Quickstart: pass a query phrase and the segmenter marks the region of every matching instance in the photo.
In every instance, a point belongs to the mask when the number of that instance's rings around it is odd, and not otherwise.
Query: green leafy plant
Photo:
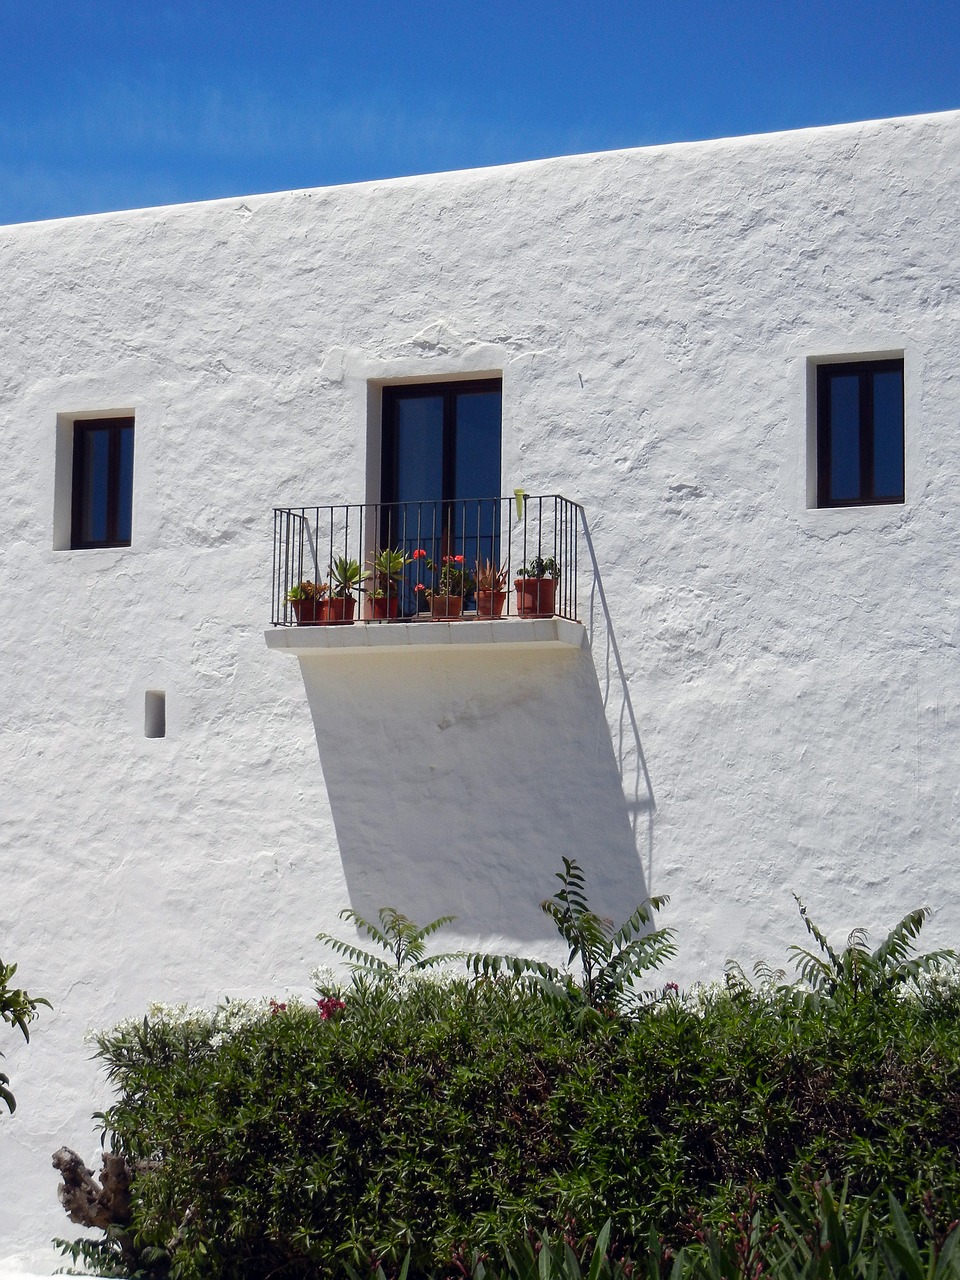
[[[520,571],[519,577],[532,579],[555,578],[559,577],[559,565],[556,558],[537,556],[530,559]]]
[[[286,599],[291,602],[298,601],[317,601],[322,600],[327,596],[328,588],[327,583],[318,583],[308,580],[302,580],[289,589]]]
[[[927,1239],[921,1244],[901,1205],[895,1196],[888,1194],[888,1202],[890,1231],[882,1247],[890,1276],[902,1276],[906,1280],[960,1280],[960,1227],[955,1220],[943,1236],[928,1222]]]
[[[616,1019],[586,1003],[581,952],[598,946],[594,978],[614,959],[610,922],[593,923],[579,867],[565,862],[548,915],[564,929],[574,973],[543,973],[502,959],[470,976],[431,975],[421,928],[391,912],[338,954],[356,966],[349,984],[317,1004],[225,1005],[213,1013],[156,1009],[97,1038],[115,1098],[101,1120],[111,1147],[134,1171],[127,1234],[138,1254],[121,1265],[157,1280],[225,1278],[307,1280],[318,1275],[450,1280],[543,1280],[533,1264],[555,1280],[582,1280],[600,1256],[598,1279],[711,1280],[957,1280],[956,1205],[960,1204],[960,972],[948,965],[930,981],[878,987],[875,999],[801,1001],[775,977],[759,986],[719,984],[642,1001],[627,988]],[[596,1242],[607,1219],[612,1223],[605,1252],[597,1256]]]
[[[372,597],[397,596],[400,582],[406,568],[412,563],[412,559],[404,553],[402,549],[386,547],[380,550],[371,562],[364,578],[371,584],[365,589]]]
[[[871,1236],[873,1199],[868,1197],[851,1206],[847,1182],[836,1193],[828,1176],[807,1187],[794,1182],[788,1195],[780,1195],[778,1212],[765,1241],[768,1264],[775,1272],[796,1280],[827,1280],[835,1276],[840,1280],[873,1274],[882,1260]]]
[[[360,582],[362,574],[361,564],[355,559],[342,556],[333,559],[330,566],[330,574],[332,585],[332,595],[338,598],[345,598],[351,595]]]
[[[476,561],[475,572],[477,590],[494,592],[504,590],[507,582],[507,570],[501,568],[494,562],[488,559],[484,559]]]
[[[550,898],[541,903],[541,910],[552,919],[569,949],[568,965],[579,963],[579,979],[546,963],[524,957],[484,955],[472,957],[473,971],[484,974],[511,973],[517,977],[531,977],[553,996],[598,1011],[625,1012],[644,1000],[634,987],[642,974],[661,965],[676,952],[671,929],[650,930],[655,913],[667,903],[667,898],[652,898],[637,907],[623,924],[615,929],[611,920],[591,911],[586,894],[584,875],[577,861],[563,857],[563,870],[555,874],[562,887]]]
[[[413,559],[417,561],[424,560],[427,571],[435,577],[433,589],[423,583],[417,583],[415,590],[425,593],[428,597],[433,595],[448,596],[465,596],[475,589],[476,584],[472,575],[465,565],[464,556],[460,554],[442,556],[439,565],[429,558],[423,549],[419,548],[413,554]]]
[[[18,1027],[26,1041],[30,1041],[28,1024],[36,1018],[38,1009],[42,1006],[52,1007],[46,998],[30,996],[24,989],[14,988],[11,984],[17,970],[17,964],[4,964],[0,959],[0,1018],[9,1025]],[[9,1087],[9,1077],[0,1071],[0,1098],[11,1114],[16,1108],[15,1098]]]
[[[796,944],[790,948],[800,977],[815,998],[828,999],[869,997],[875,999],[913,979],[935,972],[949,961],[957,959],[955,951],[944,949],[917,956],[910,953],[929,913],[925,907],[909,913],[895,926],[876,950],[869,950],[865,931],[859,928],[851,932],[843,949],[836,949],[810,918],[803,902],[796,898],[805,927],[817,944],[819,954]]]
[[[426,944],[430,937],[456,918],[451,915],[442,916],[423,926],[417,925],[406,916],[392,907],[381,907],[378,913],[379,925],[348,908],[340,912],[340,918],[353,922],[359,932],[374,942],[383,954],[378,954],[323,932],[316,937],[345,960],[352,971],[370,976],[404,975],[414,972],[421,972],[462,957],[461,953],[426,954]]]
[[[480,1270],[481,1264],[474,1268],[473,1275],[478,1280],[485,1275],[498,1280],[567,1280],[628,1280],[635,1270],[627,1263],[611,1259],[608,1252],[611,1224],[609,1219],[601,1228],[595,1242],[587,1242],[578,1249],[576,1240],[568,1234],[558,1239],[545,1232],[537,1236],[528,1235],[521,1245],[505,1249],[506,1264],[502,1270]]]
[[[632,1260],[610,1257],[609,1246],[611,1224],[608,1219],[594,1241],[579,1242],[568,1232],[557,1237],[548,1232],[528,1232],[520,1241],[504,1247],[499,1258],[475,1249],[466,1256],[462,1250],[453,1261],[456,1275],[467,1280],[641,1280],[641,1274]],[[345,1268],[346,1280],[408,1280],[413,1255],[408,1250],[398,1270],[385,1271],[381,1262],[372,1269],[359,1269],[348,1264]],[[447,1267],[442,1271],[416,1272],[416,1280],[439,1280],[440,1275],[450,1274]],[[662,1274],[658,1266],[656,1272],[648,1272],[659,1280]]]

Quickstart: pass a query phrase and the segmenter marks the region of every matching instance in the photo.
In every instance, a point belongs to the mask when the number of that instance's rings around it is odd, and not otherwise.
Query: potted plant
[[[325,620],[328,588],[326,583],[316,583],[309,580],[302,580],[288,590],[286,599],[292,604],[298,625],[316,625]]]
[[[444,555],[439,566],[427,557],[425,551],[418,549],[413,556],[415,560],[425,558],[428,571],[436,576],[435,586],[429,589],[422,583],[417,584],[416,590],[430,599],[432,617],[436,620],[447,620],[461,616],[464,596],[474,590],[475,584],[473,577],[465,567],[463,555]]]
[[[327,607],[326,621],[331,624],[344,624],[353,622],[356,603],[356,598],[353,593],[360,583],[362,572],[361,565],[357,560],[341,556],[334,559],[330,566],[331,591]]]
[[[546,558],[538,555],[529,561],[515,580],[519,616],[531,618],[551,617],[555,612],[555,597],[556,579],[559,573],[559,567],[554,557]]]
[[[371,584],[363,588],[367,594],[366,613],[367,618],[377,620],[394,619],[398,616],[402,577],[405,569],[412,561],[400,548],[382,548],[371,562],[365,580]]]
[[[422,615],[427,616],[431,615],[431,592],[428,582],[424,581],[421,576],[430,562],[424,549],[418,548],[412,552],[412,561],[415,567],[414,601],[417,612]]]
[[[507,577],[507,571],[498,567],[493,561],[486,559],[476,561],[476,601],[477,617],[498,618],[502,616],[507,594],[505,588]]]

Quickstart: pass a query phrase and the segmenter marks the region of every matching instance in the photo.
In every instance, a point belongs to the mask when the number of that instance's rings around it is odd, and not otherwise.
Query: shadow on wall
[[[602,702],[611,733],[613,746],[637,851],[646,858],[646,882],[649,888],[652,878],[653,850],[653,819],[656,801],[644,754],[638,725],[607,599],[604,591],[594,546],[585,517],[581,510],[581,528],[592,571],[587,627],[587,636],[597,668]]]
[[[619,922],[648,893],[634,833],[638,813],[653,808],[649,787],[627,800],[590,649],[479,649],[471,648],[424,652],[406,650],[310,656],[300,660],[351,903],[360,914],[371,917],[383,905],[393,905],[421,924],[444,913],[457,916],[456,931],[525,941],[555,938],[554,926],[539,912],[539,903],[554,891],[562,856],[575,857],[586,871],[592,906]]]

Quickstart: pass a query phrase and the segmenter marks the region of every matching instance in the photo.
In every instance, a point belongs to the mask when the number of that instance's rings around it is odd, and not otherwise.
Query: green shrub
[[[24,989],[14,988],[11,984],[17,970],[17,964],[5,965],[0,959],[0,1020],[12,1026],[18,1027],[25,1040],[29,1041],[28,1025],[36,1016],[40,1006],[51,1007],[48,1001],[41,997],[32,997]],[[9,1088],[9,1077],[0,1071],[0,1102],[3,1102],[11,1113],[16,1109],[16,1102],[13,1094]]]
[[[359,978],[343,994],[345,1008],[324,1019],[316,1008],[228,1006],[211,1016],[155,1013],[100,1037],[100,1051],[120,1096],[104,1117],[115,1151],[153,1163],[134,1183],[134,1224],[142,1247],[168,1248],[180,1277],[335,1274],[345,1266],[398,1265],[409,1252],[414,1274],[428,1274],[473,1248],[493,1256],[531,1229],[558,1232],[571,1222],[582,1239],[610,1218],[613,1239],[620,1252],[644,1252],[651,1227],[675,1251],[726,1220],[750,1183],[765,1214],[792,1183],[809,1186],[827,1170],[847,1180],[852,1206],[891,1190],[919,1231],[929,1186],[960,1203],[960,1054],[954,1009],[941,982],[932,1001],[883,997],[868,1004],[799,1006],[784,993],[717,988],[688,1002],[669,996],[640,1018],[584,1021],[534,989],[505,980],[385,982]]]
[[[316,1004],[226,1005],[212,1014],[158,1009],[99,1037],[98,1048],[118,1097],[102,1119],[113,1145],[134,1167],[132,1236],[143,1275],[173,1274],[183,1280],[360,1275],[515,1277],[640,1276],[717,1280],[727,1276],[954,1276],[953,1206],[960,1203],[960,981],[945,955],[909,958],[920,921],[908,917],[874,954],[855,936],[844,953],[822,943],[833,970],[804,969],[808,984],[750,983],[741,975],[682,997],[671,984],[636,1001],[632,979],[652,967],[668,942],[635,913],[620,931],[589,912],[576,864],[566,863],[552,911],[582,971],[575,977],[529,964],[477,962],[473,978],[432,978],[423,971],[425,932],[394,912],[365,932],[393,961],[353,950],[354,976],[346,988],[323,992]],[[117,1242],[107,1242],[98,1262],[84,1245],[73,1249],[105,1271],[118,1263]]]

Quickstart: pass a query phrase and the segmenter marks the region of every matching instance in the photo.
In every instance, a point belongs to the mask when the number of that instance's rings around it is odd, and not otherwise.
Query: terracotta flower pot
[[[397,618],[399,611],[399,597],[396,592],[388,596],[380,596],[368,597],[365,603],[365,617],[369,620],[388,620]]]
[[[318,625],[323,621],[327,603],[325,599],[294,599],[292,602],[298,626],[312,625]]]
[[[431,599],[431,612],[434,620],[447,620],[460,617],[462,612],[463,597],[459,596],[434,594]]]
[[[356,599],[352,596],[332,597],[326,603],[325,617],[321,620],[327,625],[343,625],[352,623],[354,618]]]
[[[555,595],[556,581],[552,578],[517,578],[515,582],[517,597],[518,614],[522,617],[544,618],[553,616],[555,612]]]
[[[498,618],[502,616],[507,594],[505,590],[482,590],[478,589],[476,595],[476,610],[478,618]]]

